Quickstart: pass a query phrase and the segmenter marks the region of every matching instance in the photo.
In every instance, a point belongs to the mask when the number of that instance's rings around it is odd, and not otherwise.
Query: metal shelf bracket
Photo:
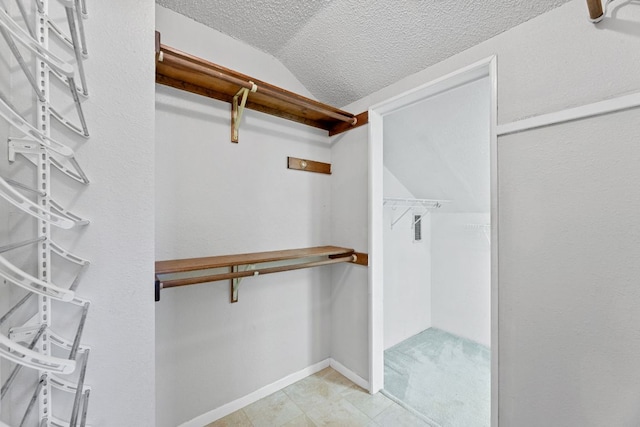
[[[252,85],[251,89],[243,87],[236,94],[233,98],[232,104],[231,121],[231,142],[238,143],[238,138],[239,128],[242,117],[245,107],[249,92],[254,93],[257,91],[258,87],[256,84],[250,81],[249,83]],[[240,103],[239,102],[239,97],[242,97]]]
[[[242,276],[237,278],[233,278],[230,280],[231,286],[231,303],[238,303],[239,286],[243,278]],[[259,271],[255,271],[256,265],[255,264],[251,264],[246,266],[246,268],[242,271],[254,271],[254,274],[253,275],[254,277],[259,275]],[[231,272],[236,273],[240,271],[239,266],[231,266]]]

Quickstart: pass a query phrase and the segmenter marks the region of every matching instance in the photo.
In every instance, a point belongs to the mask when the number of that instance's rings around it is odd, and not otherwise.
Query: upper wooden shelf
[[[233,103],[233,99],[242,88],[251,89],[257,86],[256,90],[248,95],[245,107],[251,109],[326,130],[333,135],[361,126],[368,123],[368,112],[356,115],[302,96],[183,52],[160,43],[160,33],[156,31],[156,82],[165,85],[223,101]]]

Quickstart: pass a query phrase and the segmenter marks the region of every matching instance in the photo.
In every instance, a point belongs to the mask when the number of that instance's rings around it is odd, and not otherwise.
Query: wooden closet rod
[[[587,3],[591,20],[593,21],[597,20],[603,16],[603,9],[601,0],[587,0]]]
[[[238,302],[238,287],[240,279],[247,277],[341,263],[352,263],[364,266],[368,266],[368,257],[366,253],[355,252],[353,249],[333,246],[321,246],[317,247],[218,256],[160,261],[156,261],[155,267],[156,277],[154,282],[156,302],[160,300],[160,290],[164,288],[184,286],[223,280],[231,280],[231,302]],[[171,274],[192,272],[202,271],[203,275],[192,277],[165,277]],[[228,271],[214,274],[206,274],[209,269],[226,268]],[[272,262],[284,262],[289,263],[284,265],[268,266],[263,264]],[[305,262],[304,258],[312,258]],[[239,271],[242,267],[243,271]]]
[[[186,71],[193,71],[222,80],[235,85],[249,89],[252,89],[254,84],[250,81],[245,81],[217,70],[215,67],[201,65],[192,61],[184,59],[177,54],[172,49],[162,45],[161,50],[163,53],[161,61]],[[257,85],[256,93],[262,93],[273,98],[304,108],[318,112],[335,119],[355,125],[358,119],[354,116],[349,116],[334,112],[321,106],[300,98],[291,96],[285,93],[281,93],[277,91],[261,85]]]
[[[239,272],[224,273],[187,278],[162,281],[162,288],[166,288],[204,283],[215,281],[233,279],[256,276],[267,274],[308,268],[346,262],[356,262],[357,257],[354,253],[350,255],[342,257],[334,258],[326,260],[290,265],[279,266]]]

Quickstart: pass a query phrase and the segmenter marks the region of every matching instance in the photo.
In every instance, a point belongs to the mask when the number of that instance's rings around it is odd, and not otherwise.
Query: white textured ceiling
[[[449,57],[564,3],[570,0],[300,0],[157,0],[157,3],[271,54],[283,63],[307,88],[319,100],[339,107],[344,106],[407,76]]]

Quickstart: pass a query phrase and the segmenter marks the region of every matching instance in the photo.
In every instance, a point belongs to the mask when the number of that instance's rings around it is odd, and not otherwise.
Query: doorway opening
[[[486,426],[497,424],[498,345],[497,242],[497,209],[496,66],[495,57],[491,57],[370,108],[370,248],[370,392],[381,391],[435,426]]]

